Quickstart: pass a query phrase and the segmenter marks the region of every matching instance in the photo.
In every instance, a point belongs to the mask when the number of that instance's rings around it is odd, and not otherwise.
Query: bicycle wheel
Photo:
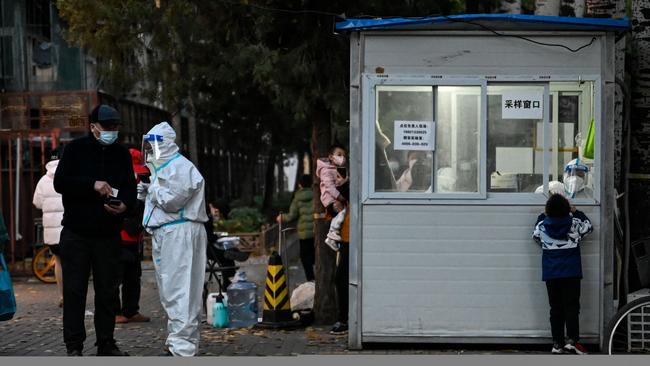
[[[646,354],[650,353],[650,296],[637,299],[627,304],[619,310],[610,322],[608,329],[606,341],[606,347],[609,355],[627,353]]]
[[[56,283],[55,270],[55,257],[49,250],[47,246],[42,247],[44,248],[39,249],[33,259],[32,264],[32,269],[35,276],[41,281],[45,283]]]

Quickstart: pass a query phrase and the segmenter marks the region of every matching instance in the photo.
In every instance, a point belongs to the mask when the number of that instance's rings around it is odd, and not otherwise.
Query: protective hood
[[[564,187],[566,194],[567,198],[575,198],[576,194],[584,189],[585,185],[588,181],[589,168],[585,165],[581,163],[580,159],[574,159],[567,164],[564,171],[563,178]]]
[[[59,160],[52,160],[46,164],[47,175],[51,178],[53,179],[57,168],[59,163]]]
[[[155,157],[158,162],[163,162],[168,160],[174,156],[179,150],[179,149],[175,142],[176,136],[174,129],[170,126],[168,122],[161,122],[153,127],[144,137],[144,141],[151,141],[155,142]]]

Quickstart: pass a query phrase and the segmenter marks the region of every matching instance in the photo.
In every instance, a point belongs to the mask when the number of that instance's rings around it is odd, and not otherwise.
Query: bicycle
[[[608,355],[627,353],[650,354],[650,295],[633,300],[621,308],[616,314],[608,326],[606,344]]]
[[[639,269],[639,278],[642,278],[641,284],[644,288],[636,292],[638,298],[634,299],[619,309],[613,317],[607,327],[606,332],[605,346],[608,354],[633,353],[646,354],[650,354],[650,290],[648,290],[647,271],[645,274]],[[650,238],[645,238],[634,242],[630,246],[635,255],[639,259],[648,259],[645,249],[645,244]]]
[[[56,283],[55,270],[55,256],[51,252],[47,246],[43,245],[36,253],[32,261],[32,270],[36,278],[45,283],[51,284],[52,283]]]
[[[32,271],[37,279],[45,283],[51,284],[52,283],[56,283],[55,270],[55,257],[43,242],[43,231],[42,218],[35,218],[34,220],[35,248],[39,248],[34,254],[31,265]]]

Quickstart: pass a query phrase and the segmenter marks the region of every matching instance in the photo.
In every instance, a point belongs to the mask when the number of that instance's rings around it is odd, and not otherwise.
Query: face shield
[[[579,159],[575,159],[570,162],[566,167],[563,175],[563,179],[564,189],[566,193],[567,198],[575,198],[576,194],[582,190],[583,190],[587,181],[589,169],[586,165],[581,164]]]
[[[152,163],[160,159],[162,153],[161,149],[163,140],[163,135],[148,134],[144,134],[143,138],[141,150],[143,159],[144,159],[145,163]]]

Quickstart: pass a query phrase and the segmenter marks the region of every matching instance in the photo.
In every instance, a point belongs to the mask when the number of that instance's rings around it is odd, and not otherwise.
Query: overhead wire
[[[451,22],[470,24],[481,28],[501,37],[506,37],[515,38],[539,45],[553,47],[559,47],[574,53],[578,52],[583,49],[592,45],[598,38],[593,36],[588,43],[576,48],[572,48],[564,44],[543,42],[539,41],[520,35],[503,33],[483,24],[472,21],[457,19],[445,15],[431,14],[420,17],[406,17],[403,19],[413,19],[411,20],[425,19],[432,16],[440,16]],[[249,3],[226,0],[219,0],[223,3],[227,3],[232,5],[243,6],[259,10],[270,12],[275,12],[289,14],[307,14],[329,16],[341,19],[346,19],[345,12],[341,14],[325,11],[306,9],[295,10],[295,9],[278,8]],[[378,16],[367,14],[360,14],[358,18],[387,19],[401,18],[398,16]]]

